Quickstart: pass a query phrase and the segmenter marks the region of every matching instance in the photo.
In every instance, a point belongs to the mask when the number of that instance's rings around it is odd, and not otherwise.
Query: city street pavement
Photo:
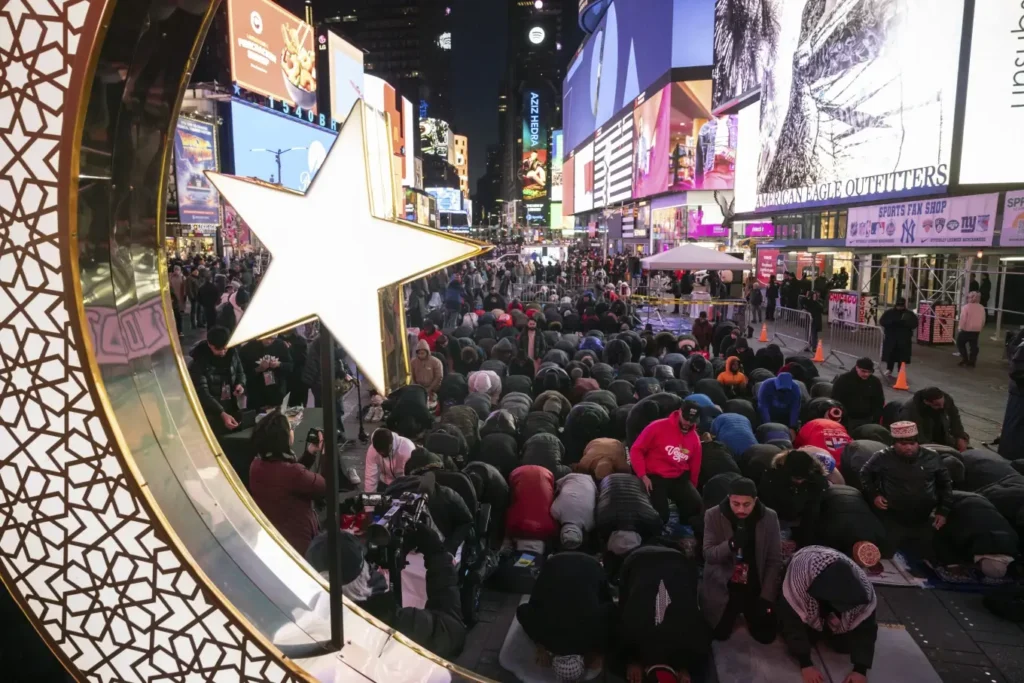
[[[1024,683],[1024,627],[995,617],[982,604],[982,594],[929,589],[877,586],[879,622],[903,626],[912,635],[945,683]],[[997,437],[1005,405],[1007,378],[1002,343],[989,341],[992,329],[985,332],[978,368],[959,368],[954,346],[915,346],[908,376],[912,391],[934,384],[953,395],[974,445]],[[465,650],[455,663],[495,681],[514,683],[517,679],[501,667],[497,658],[522,596],[485,589],[481,600],[480,622],[468,632]],[[345,399],[345,424],[347,437],[353,440],[358,432],[356,395],[353,390]],[[345,468],[354,467],[362,478],[366,446],[357,442],[342,454]],[[826,378],[844,370],[834,360],[818,367]],[[907,399],[911,394],[886,388],[887,399]],[[796,343],[790,342],[791,348],[783,350],[788,355],[797,354]],[[904,680],[914,683],[914,672],[907,671]],[[366,424],[368,434],[378,425]],[[849,369],[855,359],[844,359]],[[830,347],[825,337],[826,356]],[[363,406],[369,398],[364,392]]]

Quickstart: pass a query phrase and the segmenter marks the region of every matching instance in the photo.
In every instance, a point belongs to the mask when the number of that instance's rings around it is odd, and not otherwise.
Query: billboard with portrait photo
[[[522,152],[520,174],[523,190],[523,198],[529,201],[544,200],[548,195],[547,189],[549,170],[548,130],[545,115],[546,105],[543,95],[538,90],[526,89],[523,94],[523,107]]]
[[[859,200],[941,193],[948,184],[964,0],[944,0],[940,12],[934,0],[777,0],[779,30],[774,59],[764,73],[761,95],[760,149],[756,209],[761,210],[816,206]]]
[[[554,202],[561,202],[563,198],[563,156],[564,152],[563,143],[563,131],[556,130],[552,132],[552,141],[551,146],[552,150],[551,169],[551,200]]]
[[[317,89],[314,30],[311,26],[269,0],[228,0],[229,49],[232,80],[242,88],[286,103],[300,109],[316,112]]]

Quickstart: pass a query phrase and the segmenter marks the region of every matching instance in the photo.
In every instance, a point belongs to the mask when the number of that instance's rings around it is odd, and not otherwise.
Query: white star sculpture
[[[381,219],[372,215],[363,103],[358,100],[306,195],[232,176],[208,172],[209,179],[272,254],[273,259],[259,287],[232,336],[230,346],[277,333],[318,317],[377,389],[387,392],[379,289],[407,282],[486,251],[486,245],[403,221]],[[405,350],[404,329],[398,335]]]

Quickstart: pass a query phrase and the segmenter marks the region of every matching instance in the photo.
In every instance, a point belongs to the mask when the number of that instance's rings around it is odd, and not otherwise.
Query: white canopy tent
[[[643,268],[649,270],[747,270],[751,269],[751,265],[745,261],[727,254],[693,244],[687,243],[676,247],[670,250],[642,259],[641,263]]]

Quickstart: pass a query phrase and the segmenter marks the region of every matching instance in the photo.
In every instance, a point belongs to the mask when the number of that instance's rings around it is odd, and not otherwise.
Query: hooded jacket
[[[585,532],[589,532],[594,528],[595,520],[595,510],[597,502],[597,487],[592,477],[586,474],[576,473],[570,473],[557,482],[557,491],[555,499],[551,507],[551,515],[560,524],[573,524],[578,526]]]
[[[654,421],[647,426],[632,445],[630,456],[633,468],[639,478],[652,474],[668,479],[675,479],[688,474],[694,487],[698,486],[702,454],[702,446],[696,426],[684,434],[679,427],[680,411],[676,411],[666,418]]]
[[[860,491],[848,485],[832,485],[822,493],[819,520],[813,543],[830,547],[852,557],[854,545],[860,542],[869,542],[880,548],[885,547],[886,533],[880,519],[876,516]]]
[[[834,460],[837,467],[841,465],[841,458],[847,444],[852,441],[846,429],[840,423],[824,418],[818,418],[810,421],[803,425],[798,432],[795,445],[798,449],[804,446],[813,446],[827,450]]]
[[[713,374],[713,369],[711,363],[705,358],[698,354],[691,354],[687,359],[680,373],[680,379],[685,380],[692,388],[700,379],[712,378]]]
[[[698,318],[693,322],[692,329],[692,333],[698,344],[702,350],[707,350],[710,346],[712,342],[713,332],[713,325],[705,318]]]
[[[430,354],[430,347],[426,340],[421,339],[417,344],[414,355],[410,362],[410,367],[414,383],[425,388],[430,393],[435,393],[440,387],[445,374],[441,361]],[[420,358],[420,351],[427,351],[426,358]]]
[[[559,526],[551,515],[551,506],[554,501],[554,477],[548,469],[535,465],[524,465],[515,469],[509,476],[511,500],[506,519],[506,534],[513,539],[528,539],[548,541],[557,535]]]
[[[802,401],[799,387],[795,384],[791,374],[782,372],[774,380],[762,382],[757,397],[757,405],[762,423],[773,422],[779,422],[795,429],[799,423],[799,417]]]
[[[521,461],[521,465],[535,465],[543,467],[552,473],[556,481],[569,472],[569,468],[561,464],[566,448],[556,435],[542,433],[530,437],[523,445]]]
[[[716,417],[711,426],[711,433],[714,438],[726,446],[734,458],[737,459],[752,446],[758,443],[748,419],[743,415],[732,413],[726,413]]]
[[[736,389],[741,389],[745,387],[747,383],[747,377],[737,366],[737,371],[734,372],[729,369],[735,362],[738,367],[741,360],[736,356],[730,356],[726,361],[726,369],[718,375],[717,380],[722,385]]]
[[[630,473],[631,469],[627,459],[626,450],[622,442],[611,438],[599,438],[589,442],[584,451],[583,456],[577,466],[576,470],[587,474],[600,481],[612,473]]]

